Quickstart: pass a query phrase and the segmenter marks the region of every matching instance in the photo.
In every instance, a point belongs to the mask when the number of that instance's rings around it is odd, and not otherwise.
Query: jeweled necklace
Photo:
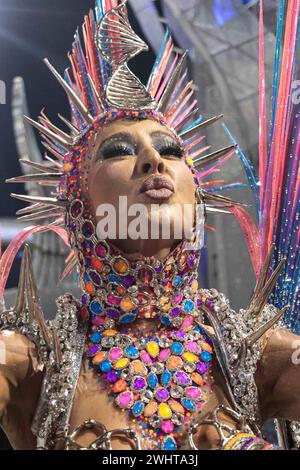
[[[89,240],[82,240],[82,251],[85,261],[81,274],[86,291],[82,297],[81,315],[85,319],[90,318],[90,328],[87,339],[86,353],[90,360],[90,364],[105,384],[117,407],[128,411],[131,417],[141,423],[146,433],[152,431],[152,436],[157,448],[165,450],[176,449],[180,444],[177,437],[191,414],[200,410],[205,401],[201,389],[206,385],[207,375],[212,360],[212,350],[205,333],[197,323],[201,318],[198,309],[205,300],[199,294],[196,280],[199,257],[197,252],[185,251],[185,242],[181,243],[162,263],[153,258],[145,258],[129,261],[112,245],[91,236]],[[118,325],[128,325],[138,318],[158,318],[161,326],[154,331],[140,334],[130,330],[121,333]],[[91,222],[89,226],[92,232]]]

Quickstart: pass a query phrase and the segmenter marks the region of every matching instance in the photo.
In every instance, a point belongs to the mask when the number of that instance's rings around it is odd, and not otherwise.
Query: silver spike
[[[6,180],[6,183],[18,183],[35,182],[47,185],[58,185],[60,181],[60,177],[64,175],[60,173],[38,173],[36,174],[22,175],[22,176],[11,178]]]
[[[176,126],[175,127],[176,132],[179,134],[186,126],[189,122],[190,121],[194,119],[197,115],[199,111],[199,108],[197,108],[194,110],[187,116]]]
[[[198,124],[192,128],[186,131],[184,131],[179,134],[180,136],[183,140],[187,140],[191,138],[192,136],[208,126],[213,124],[222,118],[223,118],[223,114],[221,114],[213,117],[205,121]]]
[[[274,251],[275,246],[273,244],[264,263],[260,277],[255,287],[253,295],[251,301],[252,304],[254,300],[261,291],[266,282],[271,262]]]
[[[45,141],[41,141],[42,145],[56,157],[59,161],[63,161],[64,159],[64,155],[60,153],[50,145],[50,142]],[[52,142],[51,143],[52,145]]]
[[[217,208],[213,206],[209,206],[205,205],[205,210],[208,214],[212,214],[214,215],[219,214],[223,214],[232,215],[232,212],[228,211],[224,209],[219,208],[219,207]]]
[[[18,317],[24,313],[26,308],[25,289],[25,281],[27,273],[27,258],[25,257],[25,253],[28,248],[28,247],[27,243],[24,248],[24,252],[22,258],[19,277],[17,296],[15,305],[14,310],[17,316]]]
[[[79,134],[80,132],[78,128],[72,123],[67,119],[60,114],[58,112],[58,116],[61,120],[71,131],[74,135],[75,136]]]
[[[28,214],[34,212],[38,212],[36,211],[42,210],[46,207],[45,206],[44,204],[35,204],[28,206],[21,209],[16,212],[16,215],[23,215]]]
[[[56,143],[56,142],[68,152],[68,151],[72,150],[72,146],[69,142],[64,139],[59,135],[40,124],[27,116],[24,116],[25,119],[43,135],[47,136],[49,138]]]
[[[56,126],[47,118],[41,117],[40,115],[39,120],[47,129],[47,126],[56,134],[60,136],[63,139],[70,145],[72,146],[73,144],[73,138],[69,135],[67,134]]]
[[[158,110],[162,112],[165,112],[170,98],[172,95],[175,87],[178,81],[178,79],[185,65],[187,56],[187,52],[185,52],[179,61],[173,72],[171,77],[158,104]]]
[[[51,163],[54,168],[58,168],[61,172],[62,170],[62,165],[61,163],[54,160],[45,153],[44,158]]]
[[[50,63],[45,57],[44,62],[52,73],[63,88],[67,94],[69,98],[78,109],[83,118],[85,119],[88,124],[93,124],[93,118],[78,96],[62,77]]]
[[[282,270],[285,264],[285,260],[281,260],[280,262],[272,274],[262,290],[250,305],[249,309],[253,315],[259,315],[266,303],[272,291],[273,290]]]
[[[28,310],[33,319],[38,323],[41,333],[48,349],[51,350],[51,346],[49,330],[48,326],[46,324],[40,303],[38,295],[36,283],[35,283],[33,271],[29,246],[27,245],[25,248],[24,256],[25,256],[27,270],[25,278],[26,297],[27,297]]]
[[[204,166],[210,164],[224,156],[233,151],[237,148],[237,145],[230,145],[207,155],[199,158],[196,158],[193,162],[196,167],[199,166]]]
[[[225,206],[234,206],[232,205],[239,206],[244,206],[244,204],[240,203],[230,199],[231,198],[226,197],[216,194],[209,193],[203,190],[201,192],[202,197],[204,200],[205,201],[213,201],[217,203],[221,204]]]
[[[75,253],[68,262],[59,279],[59,283],[63,282],[71,273],[75,268],[77,263],[77,259],[75,255]]]
[[[53,165],[47,162],[39,163],[33,162],[29,160],[23,159],[19,159],[19,162],[32,168],[43,172],[49,172],[49,170],[54,170],[53,167]]]
[[[22,222],[35,221],[49,218],[56,217],[62,214],[62,210],[60,209],[53,208],[49,208],[47,209],[38,211],[29,215],[25,215],[17,218],[17,222]]]
[[[10,196],[13,198],[30,203],[36,203],[45,204],[53,206],[65,208],[68,202],[62,200],[58,200],[55,198],[46,197],[32,196],[16,194],[12,193]]]

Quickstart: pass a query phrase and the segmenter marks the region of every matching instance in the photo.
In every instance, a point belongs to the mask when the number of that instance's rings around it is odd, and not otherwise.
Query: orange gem
[[[121,300],[120,307],[122,310],[122,311],[126,312],[131,310],[135,308],[135,304],[133,302],[130,297],[126,297]]]
[[[203,341],[200,341],[199,344],[203,350],[204,350],[211,353],[213,352],[212,347],[207,343]]]
[[[131,362],[130,367],[130,372],[140,375],[144,376],[147,375],[147,369],[145,365],[139,360],[135,360]]]
[[[94,365],[97,365],[105,359],[106,359],[106,352],[102,351],[98,353],[93,357],[93,361],[92,361]]]
[[[86,283],[85,285],[86,289],[89,294],[94,294],[95,292],[94,286],[90,283]]]
[[[121,392],[125,390],[127,386],[125,381],[121,379],[120,379],[114,384],[113,391],[113,392],[117,393]]]
[[[205,382],[204,381],[199,373],[195,372],[194,371],[191,375],[192,380],[199,386],[203,386]]]
[[[92,259],[92,266],[95,270],[100,271],[102,270],[103,266],[103,261],[102,261],[97,258],[93,256]]]
[[[183,362],[181,358],[177,356],[171,356],[168,361],[167,365],[170,370],[174,370],[178,368],[182,367],[183,363]]]
[[[182,405],[178,402],[175,400],[170,400],[168,403],[173,412],[181,414],[184,414],[184,409]]]
[[[126,274],[128,271],[128,265],[126,261],[121,258],[117,258],[113,265],[114,270],[120,274]]]
[[[115,336],[117,333],[117,331],[112,329],[107,329],[109,330],[105,330],[103,333],[104,336]]]
[[[150,402],[145,408],[144,415],[147,417],[149,417],[153,415],[157,410],[158,406],[156,402],[154,401],[152,402]]]

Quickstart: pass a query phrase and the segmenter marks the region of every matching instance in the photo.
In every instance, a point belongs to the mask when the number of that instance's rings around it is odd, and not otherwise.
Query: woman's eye
[[[116,157],[121,157],[134,155],[135,151],[134,147],[131,146],[126,144],[123,144],[119,143],[121,144],[116,144],[109,146],[106,148],[102,150],[102,155],[104,160]]]
[[[160,155],[163,157],[163,156],[168,157],[168,156],[173,157],[182,158],[183,156],[183,150],[181,147],[174,145],[168,145],[170,146],[163,147],[160,149],[159,150]]]

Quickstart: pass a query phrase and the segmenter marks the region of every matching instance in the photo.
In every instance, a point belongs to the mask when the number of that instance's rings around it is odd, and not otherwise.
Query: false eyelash
[[[182,158],[184,154],[184,152],[182,148],[176,145],[173,144],[170,144],[162,146],[156,150],[160,151],[159,152],[161,156],[174,156],[178,158]]]
[[[121,157],[135,154],[135,150],[134,147],[128,145],[120,142],[121,143],[115,143],[110,145],[102,150],[102,157],[104,160],[113,158],[117,157]]]

